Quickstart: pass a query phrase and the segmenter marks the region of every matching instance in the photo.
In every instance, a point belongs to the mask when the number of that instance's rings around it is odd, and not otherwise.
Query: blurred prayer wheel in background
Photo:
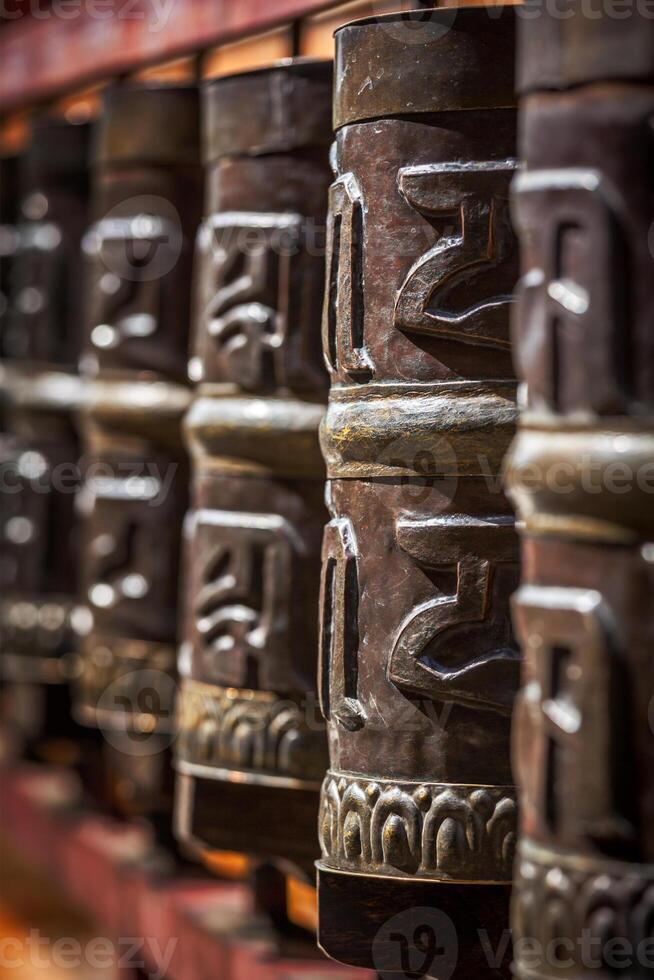
[[[509,599],[518,577],[518,547],[512,513],[501,487],[500,466],[515,426],[515,387],[510,356],[509,313],[518,265],[508,206],[510,182],[515,171],[514,14],[510,8],[464,8],[397,14],[351,23],[336,32],[335,181],[331,188],[323,336],[332,385],[321,441],[328,469],[329,522],[324,536],[321,629],[322,706],[328,722],[331,768],[324,781],[319,825],[322,857],[318,865],[319,943],[330,957],[389,973],[466,978],[506,976],[510,957],[508,906],[517,813],[509,759],[510,716],[520,661],[510,628]]]
[[[20,163],[20,155],[6,155],[0,157],[0,356],[4,358],[4,343],[6,319],[9,307],[9,280],[12,260],[17,251],[18,237],[16,222],[19,191],[18,186],[18,175]]]
[[[193,242],[200,217],[201,185],[198,93],[195,87],[125,83],[107,89],[94,135],[92,220],[83,242],[87,265],[86,344],[81,368],[88,381],[88,399],[82,425],[86,455],[86,475],[79,502],[85,525],[84,596],[92,617],[83,643],[75,703],[76,717],[84,724],[103,730],[111,804],[123,813],[161,814],[165,826],[169,825],[172,784],[169,749],[173,736],[179,559],[182,522],[187,504],[188,468],[179,425],[190,400],[185,378],[189,329]]]
[[[204,89],[205,217],[198,236],[194,339],[189,371],[197,389],[184,425],[193,463],[192,502],[186,525],[185,628],[180,657],[181,690],[178,705],[176,832],[182,841],[201,851],[227,849],[288,863],[313,875],[319,788],[327,763],[326,739],[316,697],[317,631],[321,533],[325,521],[324,468],[317,437],[328,387],[320,346],[320,322],[324,276],[324,228],[328,186],[332,64],[298,60],[209,82]]]
[[[6,163],[2,164],[3,225],[0,229],[3,277],[0,316],[0,382],[4,429],[1,441],[0,537],[3,543],[0,558],[0,670],[3,681],[4,718],[27,752],[59,762],[76,761],[67,680],[76,627],[84,620],[77,607],[78,523],[75,511],[79,456],[75,419],[83,394],[76,372],[81,324],[80,239],[88,218],[88,127],[43,115],[34,120],[30,144],[17,160],[13,187],[6,181]],[[4,218],[13,192],[15,212],[7,224]]]
[[[520,789],[522,835],[516,865],[512,921],[516,946],[516,974],[522,978],[643,978],[652,976],[654,923],[654,649],[654,509],[652,505],[654,444],[654,281],[652,223],[654,216],[654,22],[635,8],[619,21],[606,12],[590,20],[581,4],[571,3],[564,21],[540,4],[530,4],[520,37],[521,151],[527,165],[514,184],[514,215],[523,253],[514,342],[517,363],[526,394],[521,424],[511,455],[507,485],[521,517],[523,578],[514,602],[514,620],[524,652],[522,689],[516,709],[513,756]]]

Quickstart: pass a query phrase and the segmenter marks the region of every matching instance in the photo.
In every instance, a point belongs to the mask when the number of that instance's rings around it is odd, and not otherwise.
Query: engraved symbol
[[[87,592],[96,620],[106,628],[130,630],[135,637],[166,641],[174,631],[176,582],[168,570],[175,567],[178,559],[178,513],[183,500],[174,492],[158,507],[149,506],[161,493],[161,482],[152,476],[122,478],[93,476],[87,480],[83,492],[91,500],[87,574]]]
[[[18,247],[10,267],[8,307],[3,342],[4,349],[10,356],[48,358],[51,352],[60,357],[62,352],[56,348],[64,339],[66,298],[65,291],[65,264],[66,254],[60,227],[55,223],[35,221],[18,226]]]
[[[301,325],[307,318],[307,291],[310,283],[303,246],[303,218],[296,214],[227,212],[211,216],[203,225],[197,238],[202,272],[200,357],[204,360],[215,358],[220,375],[250,389],[274,386],[290,382],[282,351],[289,343],[307,358],[306,340],[301,333]]]
[[[627,702],[611,635],[611,616],[600,594],[592,590],[526,585],[520,588],[514,599],[516,625],[525,651],[525,682],[516,707],[517,725],[516,753],[527,802],[542,818],[552,834],[581,834],[597,841],[618,843],[631,835],[630,823],[623,813],[623,801],[634,796],[622,790],[621,762],[628,751],[626,744],[616,744],[615,736],[625,730],[621,722]]]
[[[354,176],[349,172],[339,178],[330,186],[327,237],[327,259],[328,281],[323,310],[323,348],[328,369],[333,372],[340,368],[360,382],[371,376],[372,364],[366,351],[363,333],[364,314],[363,299],[363,250],[364,230],[361,192]]]
[[[507,314],[517,273],[515,245],[508,214],[508,184],[517,164],[512,160],[464,165],[451,163],[401,168],[398,179],[400,191],[410,206],[429,221],[443,226],[443,232],[434,246],[413,265],[399,291],[395,308],[395,324],[402,330],[463,343],[510,349]],[[460,300],[465,303],[464,309],[456,310]]]
[[[326,719],[336,718],[347,729],[356,729],[364,723],[365,715],[357,695],[358,675],[358,609],[359,595],[356,542],[350,520],[338,517],[325,527],[322,556],[319,673],[321,680],[321,709]]]
[[[88,256],[92,269],[88,319],[92,325],[91,343],[97,350],[110,351],[125,345],[122,356],[128,356],[135,367],[165,370],[170,356],[160,335],[155,345],[148,340],[161,329],[167,278],[179,261],[184,245],[180,216],[170,201],[156,195],[140,195],[120,202],[88,230],[82,241],[83,252]]]
[[[523,333],[517,346],[523,375],[528,381],[531,399],[541,399],[554,410],[585,406],[597,411],[623,411],[630,384],[628,304],[622,290],[616,287],[629,279],[621,269],[628,251],[611,203],[611,190],[598,172],[592,170],[572,169],[521,173],[514,182],[516,225],[520,232],[526,272],[520,281],[518,293],[520,308],[517,320]]]
[[[191,517],[187,532],[195,543],[199,577],[193,590],[193,615],[197,639],[209,676],[218,682],[256,689],[288,689],[294,687],[293,646],[291,633],[293,564],[296,553],[304,551],[302,543],[288,522],[276,515],[207,510],[199,510]]]
[[[388,667],[388,679],[400,687],[436,700],[451,701],[501,712],[510,712],[518,683],[519,657],[512,638],[508,599],[517,578],[517,541],[512,517],[501,517],[484,519],[443,517],[426,520],[398,520],[397,543],[421,568],[439,576],[444,585],[444,593],[421,604],[407,615],[395,639]]]
[[[94,325],[91,332],[91,342],[97,349],[110,350],[129,340],[148,337],[155,333],[161,318],[161,281],[157,278],[151,278],[148,273],[159,249],[165,245],[169,238],[161,228],[156,239],[135,240],[131,235],[131,224],[127,222],[116,223],[109,221],[99,223],[93,231],[96,243],[94,287],[92,293],[91,321]]]

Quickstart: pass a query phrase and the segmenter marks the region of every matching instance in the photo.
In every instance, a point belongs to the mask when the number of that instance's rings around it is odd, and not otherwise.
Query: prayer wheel
[[[75,751],[67,681],[78,628],[83,626],[84,614],[77,606],[79,531],[75,503],[79,480],[79,449],[74,417],[81,403],[82,389],[76,372],[81,328],[80,241],[88,215],[88,126],[72,124],[55,116],[41,115],[34,121],[29,144],[13,165],[3,160],[1,172],[3,207],[0,246],[3,278],[0,299],[0,383],[3,421],[0,442],[0,591],[0,668],[4,689],[5,717],[25,752],[60,762],[74,761]]]
[[[501,489],[500,466],[515,427],[515,387],[510,354],[509,316],[517,269],[517,248],[509,219],[509,186],[515,171],[516,115],[513,96],[514,14],[510,8],[461,8],[397,14],[351,23],[337,31],[334,120],[336,181],[331,185],[323,343],[331,378],[329,405],[321,436],[328,477],[327,497],[331,518],[324,535],[321,612],[321,698],[329,729],[330,769],[323,783],[319,828],[322,856],[318,865],[319,943],[331,957],[386,973],[465,977],[506,976],[509,960],[508,905],[517,816],[510,766],[510,719],[520,662],[510,625],[509,599],[518,579],[518,547],[511,508]]]
[[[507,485],[521,519],[523,581],[514,599],[514,620],[524,652],[523,676],[514,725],[514,755],[521,802],[521,838],[516,865],[512,919],[517,977],[578,979],[651,976],[654,965],[654,621],[650,612],[654,593],[654,336],[651,326],[654,297],[652,221],[654,217],[653,123],[654,115],[654,24],[639,8],[618,20],[605,11],[590,19],[581,3],[571,3],[565,21],[538,3],[527,6],[520,36],[521,152],[526,167],[514,183],[514,217],[521,244],[522,264],[514,338],[517,365],[525,392],[520,428],[511,455]]]
[[[331,177],[329,159],[332,68],[328,62],[299,59],[209,81],[204,89],[205,216],[198,236],[196,307],[189,373],[196,391],[184,426],[193,464],[192,501],[185,528],[185,626],[180,658],[181,689],[178,709],[176,831],[182,841],[204,852],[222,848],[284,863],[313,876],[319,791],[327,760],[326,740],[316,696],[317,633],[321,535],[325,520],[324,469],[317,436],[328,389],[320,342],[327,190]]]
[[[200,216],[201,188],[198,93],[196,87],[132,82],[107,88],[95,133],[91,223],[83,240],[87,271],[86,333],[82,369],[89,386],[82,426],[86,456],[85,480],[80,501],[85,533],[83,592],[91,616],[83,644],[75,705],[78,721],[103,732],[109,798],[120,813],[161,815],[168,826],[173,789],[169,751],[173,738],[181,530],[188,496],[188,467],[179,427],[190,398],[185,379],[189,331],[193,243]]]

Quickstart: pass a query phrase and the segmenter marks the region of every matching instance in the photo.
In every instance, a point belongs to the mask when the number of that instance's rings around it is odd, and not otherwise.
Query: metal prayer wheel
[[[103,730],[109,798],[121,813],[164,813],[171,803],[170,746],[173,736],[179,562],[182,520],[187,504],[188,468],[179,425],[190,400],[185,377],[190,317],[190,291],[193,242],[200,216],[199,109],[195,87],[134,84],[116,85],[106,92],[95,134],[92,221],[83,241],[87,267],[86,341],[82,364],[90,388],[82,425],[86,454],[86,474],[79,501],[85,527],[83,595],[92,617],[83,643],[74,710],[81,723]]]
[[[323,343],[332,386],[321,439],[328,472],[327,499],[331,517],[324,534],[321,612],[321,699],[329,731],[330,769],[323,783],[319,827],[322,856],[318,865],[319,943],[330,957],[390,973],[456,977],[504,976],[508,970],[508,903],[516,825],[516,804],[509,759],[510,714],[518,682],[519,658],[510,625],[509,600],[518,576],[518,546],[511,509],[501,489],[500,466],[515,426],[515,386],[510,357],[509,314],[517,270],[517,246],[509,223],[509,187],[516,168],[513,81],[514,15],[510,8],[467,8],[391,15],[352,23],[336,32],[335,127],[336,179],[330,191]],[[483,947],[482,934],[497,955],[494,963]]]
[[[515,972],[522,978],[651,977],[654,928],[654,621],[654,509],[651,496],[654,447],[654,337],[651,326],[654,295],[652,224],[654,217],[653,122],[654,28],[651,20],[634,9],[625,21],[603,13],[591,21],[580,6],[572,3],[564,22],[534,4],[520,32],[521,150],[527,165],[514,184],[514,218],[522,246],[522,275],[515,321],[515,352],[525,394],[520,430],[511,454],[507,486],[521,516],[523,579],[514,601],[514,620],[524,652],[522,687],[515,713],[514,754],[521,801],[521,839],[516,866],[512,920],[516,950]]]
[[[16,218],[18,191],[17,183],[19,162],[19,157],[15,155],[0,156],[0,355],[4,356],[4,352],[2,340],[5,333],[5,324],[9,306],[8,290],[11,261],[16,252],[18,243],[18,234],[15,226]]]
[[[69,663],[80,621],[77,599],[78,526],[74,497],[79,483],[79,451],[74,419],[83,395],[75,370],[79,349],[80,304],[79,263],[81,234],[87,219],[88,191],[88,126],[71,124],[60,118],[43,116],[35,121],[29,146],[18,160],[15,222],[2,225],[4,307],[0,316],[0,346],[4,360],[0,377],[4,405],[1,449],[0,536],[3,542],[0,557],[0,669],[5,686],[5,716],[27,752],[46,751],[44,740],[72,736],[67,685]],[[60,741],[52,761],[72,761],[75,748]]]
[[[298,60],[208,82],[204,89],[205,215],[197,242],[197,291],[190,375],[197,389],[184,426],[193,462],[192,501],[185,528],[186,616],[179,665],[182,678],[178,708],[176,834],[197,850],[227,849],[311,869],[315,858],[318,794],[328,755],[315,690],[321,535],[325,520],[324,469],[317,435],[328,387],[319,343],[324,271],[324,228],[328,186],[332,71],[330,63]]]

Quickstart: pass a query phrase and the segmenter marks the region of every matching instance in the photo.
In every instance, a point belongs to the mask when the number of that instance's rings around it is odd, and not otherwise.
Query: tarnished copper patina
[[[516,169],[513,84],[514,16],[510,8],[467,9],[393,15],[351,23],[336,33],[335,126],[335,181],[331,186],[323,341],[333,385],[321,439],[329,477],[327,496],[331,519],[324,534],[321,627],[322,706],[328,722],[331,767],[323,784],[319,826],[322,857],[318,865],[319,941],[325,952],[342,961],[383,971],[439,976],[451,966],[457,977],[505,976],[508,966],[508,904],[516,824],[516,803],[509,762],[510,717],[520,662],[510,627],[509,598],[517,582],[518,547],[511,510],[501,490],[500,466],[515,426],[515,388],[510,355],[509,314],[517,270],[517,250],[508,215],[509,185]]]
[[[526,394],[520,430],[511,454],[508,487],[522,520],[523,579],[514,601],[514,619],[524,651],[524,671],[514,730],[515,768],[520,787],[522,836],[516,866],[512,921],[516,946],[516,974],[522,978],[646,978],[654,967],[654,508],[654,369],[652,221],[654,217],[654,23],[635,7],[625,21],[600,11],[590,20],[582,4],[572,3],[563,22],[539,4],[530,5],[520,38],[521,150],[527,165],[514,184],[514,217],[522,248],[522,274],[515,325],[515,351]]]
[[[197,386],[185,426],[193,463],[193,500],[186,524],[186,620],[180,659],[181,689],[178,708],[176,832],[184,842],[202,850],[230,849],[311,869],[316,853],[318,794],[327,759],[326,743],[315,692],[321,532],[325,521],[324,469],[317,436],[328,388],[320,347],[320,322],[324,276],[324,230],[328,188],[332,67],[329,63],[298,60],[208,82],[204,90],[205,217],[198,237],[196,303],[190,376]]]
[[[87,220],[88,188],[88,127],[43,115],[34,121],[29,145],[16,163],[14,218],[0,228],[3,276],[0,317],[0,386],[3,405],[3,434],[0,440],[0,672],[5,683],[5,716],[15,734],[22,736],[25,750],[39,753],[45,736],[56,738],[71,734],[67,672],[75,642],[75,627],[81,623],[76,609],[78,538],[75,498],[79,483],[79,451],[74,419],[83,395],[75,369],[79,352],[81,292],[79,271],[80,239]],[[72,757],[61,742],[53,757],[61,761]],[[5,163],[0,176],[5,189]]]
[[[84,724],[103,729],[112,799],[122,812],[163,812],[170,803],[171,782],[169,748],[173,735],[179,558],[182,522],[187,503],[188,468],[179,425],[190,400],[185,378],[190,318],[190,290],[193,243],[200,216],[201,187],[198,92],[194,87],[128,83],[107,89],[95,133],[92,222],[83,240],[88,279],[85,348],[81,366],[88,381],[88,401],[82,425],[88,466],[80,503],[85,525],[83,592],[91,614],[90,630],[84,639],[76,691],[76,717]]]

